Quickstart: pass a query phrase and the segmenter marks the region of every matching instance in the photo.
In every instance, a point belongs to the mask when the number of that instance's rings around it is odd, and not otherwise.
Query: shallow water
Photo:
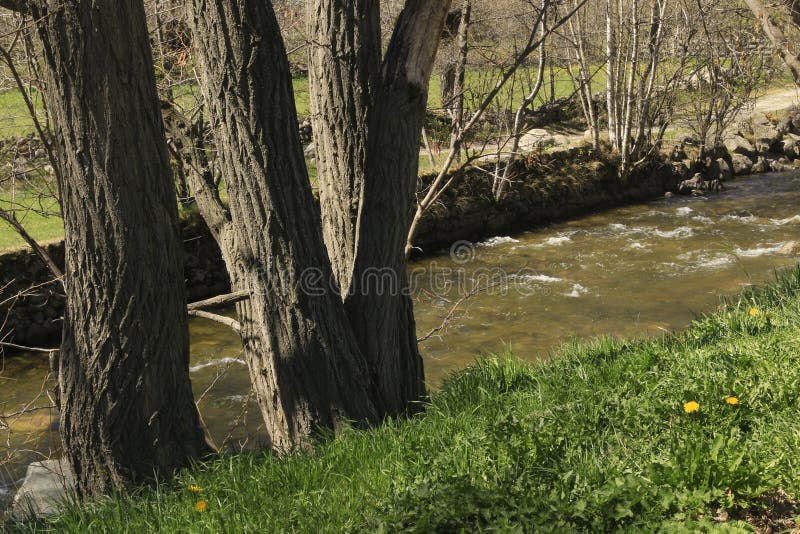
[[[772,280],[775,269],[793,264],[798,260],[778,253],[782,244],[800,239],[800,172],[740,179],[730,184],[727,192],[707,198],[675,198],[606,211],[514,236],[500,236],[475,244],[461,243],[446,252],[410,265],[420,337],[434,329],[465,294],[482,289],[459,305],[447,329],[422,343],[428,380],[434,388],[449,371],[462,368],[483,354],[501,352],[510,346],[518,357],[532,359],[548,357],[566,338],[611,335],[626,337],[656,335],[686,327],[696,315],[714,310],[722,296],[735,294],[744,286]],[[255,444],[263,439],[257,406],[248,398],[249,382],[235,333],[215,323],[197,319],[191,322],[192,352],[191,376],[203,417],[217,443],[235,449]],[[12,421],[12,449],[28,448],[11,467],[0,467],[0,488],[23,476],[25,462],[49,451],[57,442],[48,409]],[[43,358],[34,356],[6,359],[0,376],[0,414],[17,411],[40,393],[47,366]],[[0,466],[6,453],[5,435],[0,427]],[[48,406],[47,397],[40,397],[33,406]]]

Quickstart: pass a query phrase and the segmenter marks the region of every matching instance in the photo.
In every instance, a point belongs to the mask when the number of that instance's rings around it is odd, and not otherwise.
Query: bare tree
[[[546,11],[541,6],[548,8],[556,4],[553,0],[549,0],[541,4],[537,3],[533,8],[533,22],[522,46],[514,49],[510,57],[505,61],[496,61],[496,70],[491,73],[493,80],[487,91],[481,93],[477,98],[478,103],[473,106],[453,142],[450,152],[430,185],[417,194],[417,206],[407,235],[405,249],[407,256],[411,253],[415,236],[424,213],[439,200],[441,196],[454,182],[458,175],[453,172],[453,165],[468,136],[481,121],[509,83],[513,83],[519,70],[524,67],[531,54],[539,49],[547,37],[564,24],[588,1],[580,0],[570,9],[552,23],[544,34],[540,34],[540,23]]]
[[[741,11],[738,7],[700,0],[684,2],[683,7],[697,24],[696,37],[686,45],[687,69],[683,86],[688,97],[683,105],[676,107],[676,114],[696,136],[700,144],[699,158],[705,158],[708,151],[721,146],[728,128],[739,116],[742,110],[752,105],[759,90],[765,87],[772,72],[770,55],[760,43],[750,23],[741,17]]]

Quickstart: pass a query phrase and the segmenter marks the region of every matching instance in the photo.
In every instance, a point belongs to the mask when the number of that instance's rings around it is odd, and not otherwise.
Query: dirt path
[[[791,85],[790,87],[782,88],[769,91],[758,99],[754,107],[753,111],[768,112],[785,110],[796,106],[800,108],[800,88]]]

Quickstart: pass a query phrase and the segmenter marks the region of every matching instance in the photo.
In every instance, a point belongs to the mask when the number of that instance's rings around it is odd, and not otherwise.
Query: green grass
[[[41,196],[32,189],[24,189],[14,192],[0,189],[0,208],[13,211],[28,233],[39,242],[45,242],[63,237],[63,220],[56,214],[60,211],[58,205],[54,198],[47,196]],[[0,251],[27,245],[13,228],[4,221],[0,220]]]
[[[12,136],[22,136],[31,133],[35,131],[32,120],[24,101],[19,91],[14,90],[10,91],[0,91],[0,122],[0,140]],[[37,116],[41,109],[41,100],[38,92],[34,91],[32,97],[37,110]]]
[[[746,531],[749,527],[742,521],[715,524],[718,509],[728,510],[732,518],[745,508],[761,506],[764,496],[779,488],[796,497],[800,489],[797,460],[800,447],[800,268],[795,268],[767,289],[746,292],[718,313],[698,319],[686,333],[657,340],[574,342],[546,363],[522,363],[509,357],[485,359],[448,379],[422,415],[367,431],[348,430],[336,439],[321,443],[314,451],[283,458],[253,454],[223,457],[182,473],[173,482],[138,490],[129,497],[107,498],[41,523],[17,526],[18,530],[48,529],[60,532],[350,532],[607,531]],[[685,414],[684,402],[699,402],[699,413]],[[198,498],[209,503],[205,514],[193,510]],[[197,496],[187,489],[192,483],[203,488]],[[725,403],[728,396],[738,397],[738,407]]]

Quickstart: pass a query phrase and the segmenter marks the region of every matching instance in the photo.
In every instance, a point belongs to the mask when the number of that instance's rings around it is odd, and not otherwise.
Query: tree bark
[[[160,117],[143,4],[134,0],[105,3],[83,0],[72,2],[27,2],[43,46],[48,106],[54,118],[56,147],[61,172],[66,253],[64,286],[67,297],[59,371],[61,430],[65,453],[75,473],[79,496],[98,495],[183,468],[193,459],[209,451],[194,402],[188,371],[189,349],[186,304],[176,204],[162,122]]]
[[[284,451],[305,446],[319,428],[337,429],[345,419],[366,424],[378,422],[365,363],[346,318],[323,241],[320,216],[314,204],[299,136],[288,60],[271,3],[258,0],[192,0],[190,21],[198,50],[198,68],[205,100],[210,114],[229,199],[229,221],[223,221],[218,232],[222,252],[231,277],[233,291],[249,290],[250,298],[237,304],[242,340],[253,386],[275,450]],[[205,209],[198,195],[198,206]]]
[[[745,2],[761,25],[763,30],[777,52],[790,70],[797,85],[800,86],[800,55],[796,54],[790,50],[789,44],[781,28],[771,20],[770,13],[761,0],[745,0]],[[790,8],[792,19],[800,30],[800,17],[794,9]]]
[[[313,16],[335,13],[337,39],[332,39],[328,29],[332,23],[311,25],[312,42],[317,43],[311,54],[312,110],[331,110],[331,117],[317,116],[314,126],[317,139],[340,139],[342,130],[364,132],[353,142],[339,145],[337,156],[348,161],[357,159],[363,167],[347,169],[350,174],[318,168],[321,187],[332,191],[358,208],[356,218],[340,204],[321,202],[326,235],[354,235],[353,250],[329,245],[328,250],[334,265],[349,265],[350,280],[341,279],[347,311],[360,348],[367,360],[378,406],[383,416],[393,416],[413,411],[425,394],[423,365],[417,345],[412,302],[408,293],[404,244],[411,220],[417,177],[420,134],[427,100],[428,81],[450,1],[407,0],[397,23],[377,80],[361,87],[362,92],[370,90],[355,106],[336,86],[345,73],[366,71],[360,66],[367,64],[374,69],[376,47],[368,50],[362,45],[363,21],[379,21],[379,3],[335,0],[315,0],[311,9]],[[366,118],[365,123],[351,121],[353,116]],[[370,81],[375,78],[374,71],[369,69]]]
[[[376,90],[380,80],[381,57],[380,8],[378,0],[324,0],[309,3],[309,35],[314,36],[309,41],[309,86],[311,115],[315,146],[324,239],[329,252],[333,269],[343,294],[348,293],[357,245],[357,222],[366,167],[366,151],[369,128]]]

